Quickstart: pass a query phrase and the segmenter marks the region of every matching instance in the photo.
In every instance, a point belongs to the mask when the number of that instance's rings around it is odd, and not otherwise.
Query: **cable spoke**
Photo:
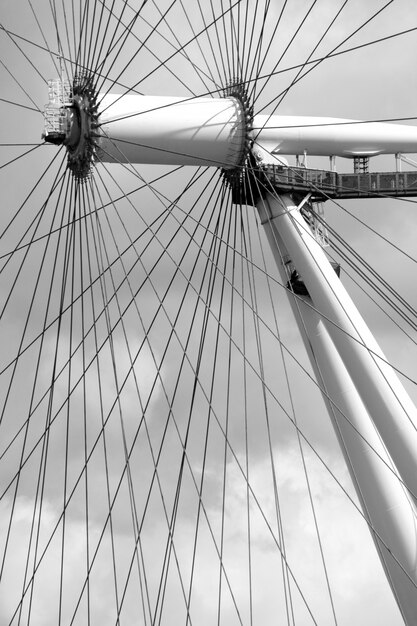
[[[255,624],[271,617],[285,625],[357,622],[365,599],[378,592],[381,608],[368,602],[365,613],[370,623],[394,623],[402,618],[378,569],[377,552],[388,557],[413,594],[414,580],[387,535],[382,536],[352,490],[359,484],[354,472],[352,485],[330,426],[340,435],[346,427],[360,448],[399,490],[415,498],[371,434],[365,436],[340,394],[335,399],[303,339],[309,314],[362,350],[362,340],[319,312],[310,298],[292,293],[286,256],[265,246],[278,241],[278,230],[267,236],[258,216],[264,197],[280,198],[259,157],[257,114],[273,114],[297,84],[303,87],[310,112],[340,107],[343,89],[347,108],[358,85],[367,99],[366,70],[377,86],[388,71],[394,85],[410,68],[406,53],[417,31],[407,13],[413,0],[376,2],[356,9],[349,1],[300,3],[240,0],[99,0],[49,0],[45,4],[24,0],[12,12],[7,2],[0,10],[5,51],[0,62],[5,82],[1,99],[6,121],[1,139],[3,188],[0,263],[2,355],[0,378],[2,553],[0,564],[2,619],[10,625],[35,626],[40,619],[62,626],[139,623],[145,626],[179,623]],[[306,212],[327,238],[326,257],[343,267],[342,280],[376,330],[396,372],[414,394],[417,384],[411,366],[417,342],[417,316],[414,297],[405,277],[417,262],[411,243],[415,197],[391,198],[375,194],[379,214],[366,211],[364,201],[337,202],[312,184]],[[237,119],[231,133],[243,133],[238,166],[230,167],[235,156],[228,153],[223,164],[211,159],[223,146],[198,150],[205,140],[199,133],[189,149],[167,136],[168,150],[154,148],[151,130],[132,94],[163,102],[153,119],[165,119],[175,129],[174,99],[183,111],[203,97],[214,112],[221,97]],[[282,127],[278,117],[272,121],[279,139],[281,127],[301,136],[304,130],[363,133],[363,124],[416,121],[404,105],[381,99],[377,88],[374,115],[365,112],[361,120],[323,118]],[[128,154],[139,160],[143,148],[164,162],[194,163],[178,167],[130,162]],[[356,567],[348,606],[337,566]],[[347,79],[339,91],[332,79],[325,94],[320,70],[335,71]],[[361,567],[374,586],[362,585],[359,601],[357,572]],[[299,234],[307,243],[316,231],[300,221]],[[356,52],[372,64],[346,69]],[[376,557],[365,548],[368,528],[377,548]],[[300,170],[288,156],[287,172],[295,181]],[[369,351],[369,357],[388,369],[388,361]],[[318,199],[332,207],[325,221]],[[105,120],[112,101],[118,119]],[[320,157],[309,156],[309,168],[321,165]],[[400,60],[394,50],[402,43],[405,51]],[[144,146],[136,141],[143,124]],[[413,176],[407,171],[407,194]],[[410,84],[403,80],[404,100]]]

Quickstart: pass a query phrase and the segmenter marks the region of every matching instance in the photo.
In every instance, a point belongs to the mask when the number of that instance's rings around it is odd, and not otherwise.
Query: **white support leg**
[[[415,510],[406,491],[391,468],[392,464],[370,417],[323,321],[315,310],[308,305],[312,303],[310,297],[296,297],[292,292],[288,292],[292,308],[319,384],[325,392],[324,397],[364,513],[374,531],[373,536],[382,563],[406,624],[410,626],[417,623],[417,560],[417,539]],[[278,232],[276,223],[280,218],[268,219],[266,204],[262,200],[257,205],[284,285],[288,278],[282,263],[287,251]],[[309,290],[310,284],[303,278]],[[332,267],[331,272],[336,276]]]
[[[305,221],[289,195],[277,197],[269,195],[258,205],[263,223],[268,222],[273,230],[280,235],[289,254],[306,285],[315,307],[321,314],[327,329],[347,369],[407,488],[417,498],[417,410],[394,372],[327,259],[322,249],[312,236]]]
[[[314,368],[321,384],[325,390],[328,408],[364,513],[375,532],[371,532],[383,566],[405,622],[409,626],[417,624],[417,535],[415,510],[406,491],[399,480],[379,436],[328,332],[318,314],[304,303],[300,302],[300,316],[305,326],[314,358]]]

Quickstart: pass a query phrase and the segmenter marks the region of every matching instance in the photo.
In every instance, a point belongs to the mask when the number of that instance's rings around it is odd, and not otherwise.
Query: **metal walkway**
[[[396,197],[400,196],[417,197],[417,171],[340,174],[336,172],[298,167],[287,167],[275,165],[266,165],[263,169],[269,183],[280,193],[312,192],[312,199],[323,201],[327,199],[340,199],[368,197]]]

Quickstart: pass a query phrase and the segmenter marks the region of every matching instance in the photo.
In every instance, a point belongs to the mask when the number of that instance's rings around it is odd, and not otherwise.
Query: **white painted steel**
[[[271,221],[273,227],[282,238],[290,256],[298,271],[302,276],[314,303],[322,316],[327,329],[335,344],[355,385],[405,484],[412,494],[417,495],[417,410],[392,368],[387,362],[380,348],[330,264],[320,246],[312,236],[300,212],[289,195],[277,197],[270,195],[259,206],[262,222]]]
[[[316,369],[327,393],[336,406],[332,405],[330,413],[344,454],[348,459],[348,466],[365,515],[375,530],[372,534],[389,582],[396,598],[406,624],[410,626],[417,624],[417,535],[415,510],[396,474],[391,471],[390,460],[386,452],[362,401],[324,324],[315,311],[301,303],[301,313],[316,361]]]
[[[323,313],[324,321],[302,301],[296,306],[294,296],[290,296],[292,306],[319,382],[336,404],[336,408],[326,399],[339,440],[365,513],[382,542],[374,538],[389,580],[407,624],[417,624],[417,595],[415,587],[393,557],[397,558],[413,581],[417,580],[417,543],[415,510],[397,477],[388,469],[390,461],[374,425],[378,428],[404,482],[412,493],[417,494],[417,412],[316,241],[309,235],[307,226],[290,196],[268,197],[257,206],[278,264],[283,272],[279,249],[276,245],[281,236],[297,269],[302,275],[315,305]],[[203,165],[231,168],[240,163],[246,139],[246,123],[242,106],[235,98],[206,98],[188,99],[131,95],[107,95],[101,99],[102,161],[116,162]],[[359,124],[339,124],[346,121],[329,118],[266,116],[255,116],[253,135],[256,139],[255,149],[277,155],[304,154],[335,156],[363,156],[376,154],[417,152],[417,129],[413,127],[371,123]]]
[[[371,156],[380,154],[417,153],[417,126],[372,122],[358,123],[354,120],[320,117],[294,116],[278,116],[256,115],[254,122],[254,134],[257,144],[274,154],[291,155],[301,155],[305,152],[312,155],[351,157],[358,156]]]
[[[185,165],[210,165],[227,168],[233,167],[240,161],[245,139],[245,124],[242,107],[235,98],[182,98],[129,95],[119,96],[112,94],[103,97],[99,96],[101,114],[100,119],[103,136],[99,142],[102,149],[101,160],[109,162]]]
[[[375,532],[371,532],[383,566],[392,589],[407,626],[414,626],[417,622],[417,534],[415,509],[397,476],[393,465],[351,378],[322,320],[313,307],[309,306],[312,302],[309,297],[297,297],[288,290],[288,297],[318,383],[323,391],[323,396],[365,516]],[[288,278],[282,261],[288,254],[274,222],[265,220],[265,208],[262,199],[258,205],[267,237],[283,283],[287,282]]]
[[[242,106],[235,98],[188,98],[109,94],[99,96],[103,137],[100,141],[102,149],[101,160],[109,162],[170,164],[175,165],[210,165],[232,169],[240,160],[246,136],[246,123]],[[303,154],[350,157],[370,155],[417,152],[417,127],[383,123],[369,123],[351,124],[352,120],[298,116],[276,116],[256,115],[254,121],[254,130],[251,134],[256,140],[254,150],[281,155],[295,155]]]

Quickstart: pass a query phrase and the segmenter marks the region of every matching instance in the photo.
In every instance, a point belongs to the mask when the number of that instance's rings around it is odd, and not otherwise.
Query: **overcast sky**
[[[186,624],[186,604],[190,606],[190,624],[268,624],[399,626],[403,623],[357,504],[357,500],[274,263],[254,209],[223,202],[217,171],[97,164],[91,180],[77,186],[65,169],[65,152],[51,145],[30,149],[41,142],[43,108],[48,99],[46,80],[56,77],[60,43],[64,72],[69,72],[80,21],[80,8],[57,0],[2,0],[0,41],[2,202],[1,217],[1,455],[0,545],[6,546],[0,592],[0,624],[27,624],[45,626],[61,624],[115,624],[119,606],[121,624]],[[279,21],[284,2],[233,2],[234,25],[227,19],[191,41],[229,2],[176,1],[162,20],[172,2],[148,0],[125,40],[113,17],[105,29],[111,3],[90,2],[88,12],[90,58],[105,60],[103,88],[122,94],[128,87],[144,94],[183,96],[203,95],[224,85],[223,68],[233,56],[230,37],[239,40],[260,75],[255,111],[272,112],[277,94],[289,87],[298,70],[273,73],[318,58],[417,27],[417,11],[414,0],[289,0]],[[275,113],[283,115],[318,115],[368,120],[413,118],[417,93],[415,65],[416,31],[325,60],[289,90]],[[415,201],[371,200],[324,205],[329,224],[415,308],[416,304]],[[415,331],[394,315],[395,325],[369,297],[370,289],[342,262],[342,280],[396,368],[415,402]],[[116,1],[113,10],[127,26],[141,3]],[[371,161],[371,169],[395,169],[394,157]],[[352,170],[351,162],[338,160],[338,171]],[[268,52],[263,62],[253,58],[257,49]],[[312,166],[328,166],[324,160],[310,160]],[[315,519],[326,564],[324,571]],[[173,52],[188,42],[183,55]],[[382,12],[359,30],[380,8]]]

